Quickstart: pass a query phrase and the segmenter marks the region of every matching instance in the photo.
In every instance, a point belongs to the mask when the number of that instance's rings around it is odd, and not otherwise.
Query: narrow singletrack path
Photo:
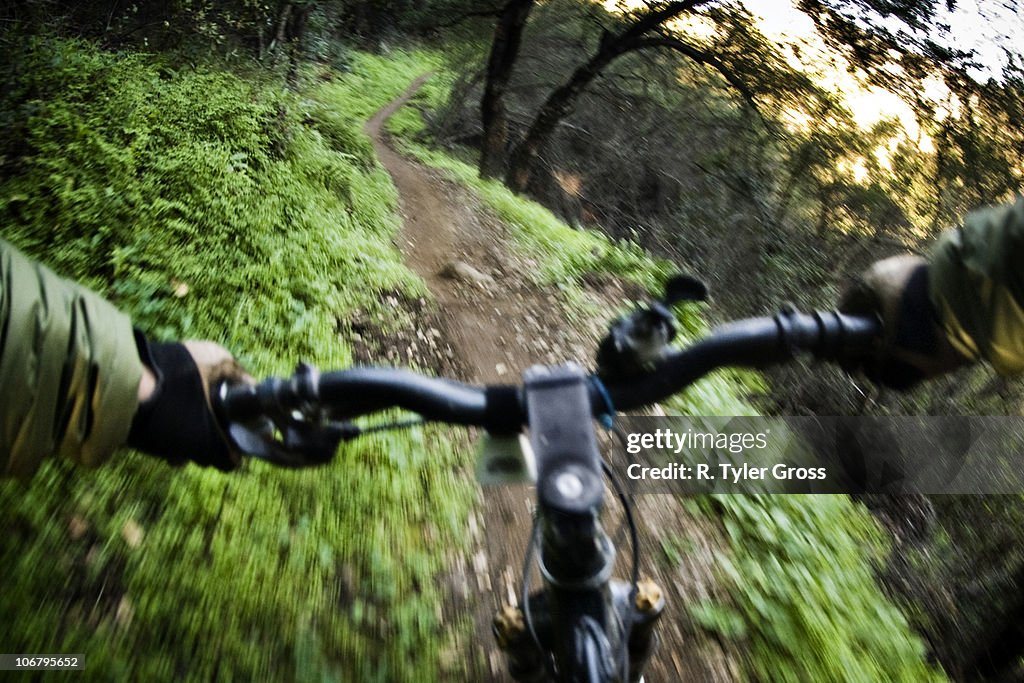
[[[467,382],[518,382],[523,370],[531,364],[573,360],[587,367],[601,329],[597,322],[587,325],[571,319],[556,289],[540,289],[529,277],[536,266],[513,250],[506,228],[467,191],[434,171],[392,150],[383,132],[384,121],[413,97],[430,74],[418,77],[402,95],[374,115],[365,126],[380,162],[392,177],[398,191],[403,224],[398,245],[408,265],[427,283],[439,310],[441,332],[455,354]],[[699,526],[673,496],[653,495],[638,499],[638,512],[644,523],[646,571],[665,587],[670,604],[663,621],[660,651],[646,681],[686,681],[723,683],[740,679],[734,663],[718,643],[695,631],[685,611],[685,602],[714,594],[714,583],[710,568],[713,551],[706,539],[717,535],[713,531]],[[475,611],[476,632],[470,658],[472,681],[509,681],[504,661],[491,636],[490,623],[496,607],[516,600],[523,556],[530,529],[534,493],[531,487],[521,486],[488,489],[482,497],[483,506],[471,524],[476,549],[471,557],[455,562],[465,594],[454,601],[458,607]],[[665,556],[657,540],[667,533],[695,548],[674,567],[657,561]],[[605,283],[587,293],[614,307],[625,294],[616,283]],[[464,274],[466,265],[476,274]]]

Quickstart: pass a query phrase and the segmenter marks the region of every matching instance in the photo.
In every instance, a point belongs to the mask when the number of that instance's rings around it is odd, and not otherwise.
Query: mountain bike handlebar
[[[604,493],[601,458],[590,417],[638,408],[664,399],[680,391],[718,367],[733,366],[760,368],[808,352],[822,360],[852,359],[868,353],[881,328],[878,320],[828,312],[802,314],[789,307],[770,317],[746,319],[723,325],[681,351],[667,347],[676,332],[670,307],[673,291],[686,295],[692,282],[680,277],[668,285],[666,297],[614,323],[597,351],[597,371],[589,376],[575,364],[533,367],[524,372],[522,385],[475,386],[392,368],[356,368],[323,374],[302,363],[290,379],[270,378],[257,385],[219,386],[213,398],[214,407],[236,445],[245,453],[282,466],[301,467],[329,462],[341,441],[365,432],[348,420],[391,408],[407,409],[430,421],[485,427],[491,434],[512,435],[529,426],[537,478],[537,512],[528,547],[520,601],[497,614],[493,629],[516,681],[637,683],[656,642],[654,627],[666,604],[658,586],[639,582],[639,543],[629,501],[612,476],[630,528],[634,560],[630,583],[614,579],[615,547],[600,522]],[[529,567],[535,551],[545,587],[536,593],[529,593]]]
[[[225,387],[216,401],[226,423],[243,423],[263,417],[288,419],[300,413],[306,415],[312,410],[334,420],[346,420],[392,408],[402,408],[416,413],[429,421],[480,427],[499,433],[517,432],[526,422],[525,406],[510,393],[518,389],[508,386],[480,387],[394,368],[362,367],[321,374],[308,366],[303,366],[289,379],[271,378],[257,385]],[[831,312],[800,313],[786,308],[775,315],[734,321],[715,328],[709,335],[682,350],[671,350],[641,373],[625,378],[608,379],[593,374],[589,390],[595,415],[614,410],[632,410],[663,400],[681,391],[715,369],[728,366],[760,368],[792,359],[798,352],[808,352],[820,360],[836,360],[865,353],[879,333],[880,324],[876,319]]]

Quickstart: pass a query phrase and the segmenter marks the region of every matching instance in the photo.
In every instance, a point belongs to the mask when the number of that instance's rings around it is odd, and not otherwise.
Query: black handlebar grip
[[[819,347],[810,349],[815,356],[823,360],[840,361],[866,353],[881,335],[882,325],[879,318],[844,314],[837,311],[827,311],[812,314],[820,326]]]
[[[257,385],[238,383],[221,382],[211,389],[211,404],[215,413],[223,426],[236,421],[244,421],[258,417],[262,414],[261,403],[257,394]]]

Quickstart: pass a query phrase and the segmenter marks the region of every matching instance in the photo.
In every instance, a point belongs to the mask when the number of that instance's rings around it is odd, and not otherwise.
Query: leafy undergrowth
[[[751,676],[756,680],[801,683],[812,681],[867,683],[886,681],[900,683],[947,681],[942,672],[926,663],[923,643],[911,633],[906,617],[880,593],[871,564],[881,558],[884,546],[880,530],[871,517],[846,496],[830,495],[712,496],[703,500],[709,513],[722,517],[731,552],[717,559],[733,593],[732,606],[704,603],[692,606],[692,613],[701,625],[746,646]]]
[[[721,578],[731,594],[732,605],[707,603],[689,606],[695,619],[708,629],[734,641],[743,654],[749,676],[760,681],[812,682],[942,681],[946,677],[925,663],[924,647],[898,609],[883,595],[871,568],[882,552],[881,531],[867,511],[844,496],[759,496],[721,495],[704,497],[700,508],[724,525],[729,550],[719,558]],[[523,252],[540,262],[538,281],[558,285],[571,296],[585,272],[602,272],[629,279],[653,291],[670,271],[670,264],[653,260],[633,244],[612,242],[597,232],[569,228],[543,207],[517,196],[498,182],[481,180],[474,167],[426,144],[423,114],[443,103],[449,78],[442,70],[412,103],[389,121],[389,129],[408,153],[470,188],[507,224]],[[746,372],[721,372],[696,384],[671,402],[668,409],[691,415],[752,415],[752,407],[739,397],[763,387],[759,374]],[[691,310],[683,313],[682,324],[689,339],[708,330],[700,316]],[[438,70],[436,59],[418,70]]]
[[[392,80],[357,80],[360,65],[347,77],[333,114],[272,86],[203,67],[175,69],[150,56],[103,53],[83,43],[36,39],[4,56],[0,116],[10,134],[0,144],[0,220],[4,237],[66,276],[84,282],[112,299],[149,333],[164,338],[209,338],[229,346],[256,376],[289,373],[299,358],[330,368],[348,365],[351,351],[338,332],[339,322],[357,311],[398,327],[408,323],[380,303],[392,292],[414,299],[424,294],[423,284],[404,267],[390,241],[398,225],[395,191],[358,129],[364,116],[396,95],[414,75],[395,63]],[[191,466],[176,470],[145,456],[124,452],[96,472],[50,461],[29,483],[0,482],[0,524],[4,528],[0,639],[9,652],[85,652],[90,680],[308,680],[425,681],[458,664],[450,651],[465,625],[442,622],[440,586],[448,554],[461,545],[466,511],[475,497],[448,442],[430,430],[372,436],[344,447],[331,465],[312,471],[285,471],[255,464],[230,477]]]

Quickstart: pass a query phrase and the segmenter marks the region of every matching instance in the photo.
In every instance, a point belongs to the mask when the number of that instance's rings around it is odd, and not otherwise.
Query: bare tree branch
[[[711,67],[721,74],[728,84],[740,94],[752,110],[756,113],[763,123],[764,117],[757,105],[754,94],[741,79],[737,76],[723,63],[711,54],[685,42],[678,38],[660,36],[634,40],[630,50],[641,50],[655,48],[666,48],[681,53],[696,62]]]
[[[685,0],[666,3],[661,9],[649,11],[633,22],[623,33],[611,36],[611,42],[619,44],[630,43],[668,21],[699,6],[714,1],[712,0]]]
[[[603,69],[624,54],[653,45],[649,42],[660,38],[643,38],[666,22],[713,0],[683,0],[663,3],[644,12],[633,14],[633,18],[625,29],[618,33],[605,32],[602,36],[597,51],[586,62],[576,69],[567,81],[553,92],[541,107],[525,138],[513,151],[505,183],[515,191],[522,192],[527,188],[531,174],[531,165],[557,126],[570,111],[576,99]],[[685,47],[701,56],[704,63],[711,64],[712,57],[698,51],[690,45]],[[744,85],[739,92],[750,92]],[[728,78],[736,80],[730,73]]]

